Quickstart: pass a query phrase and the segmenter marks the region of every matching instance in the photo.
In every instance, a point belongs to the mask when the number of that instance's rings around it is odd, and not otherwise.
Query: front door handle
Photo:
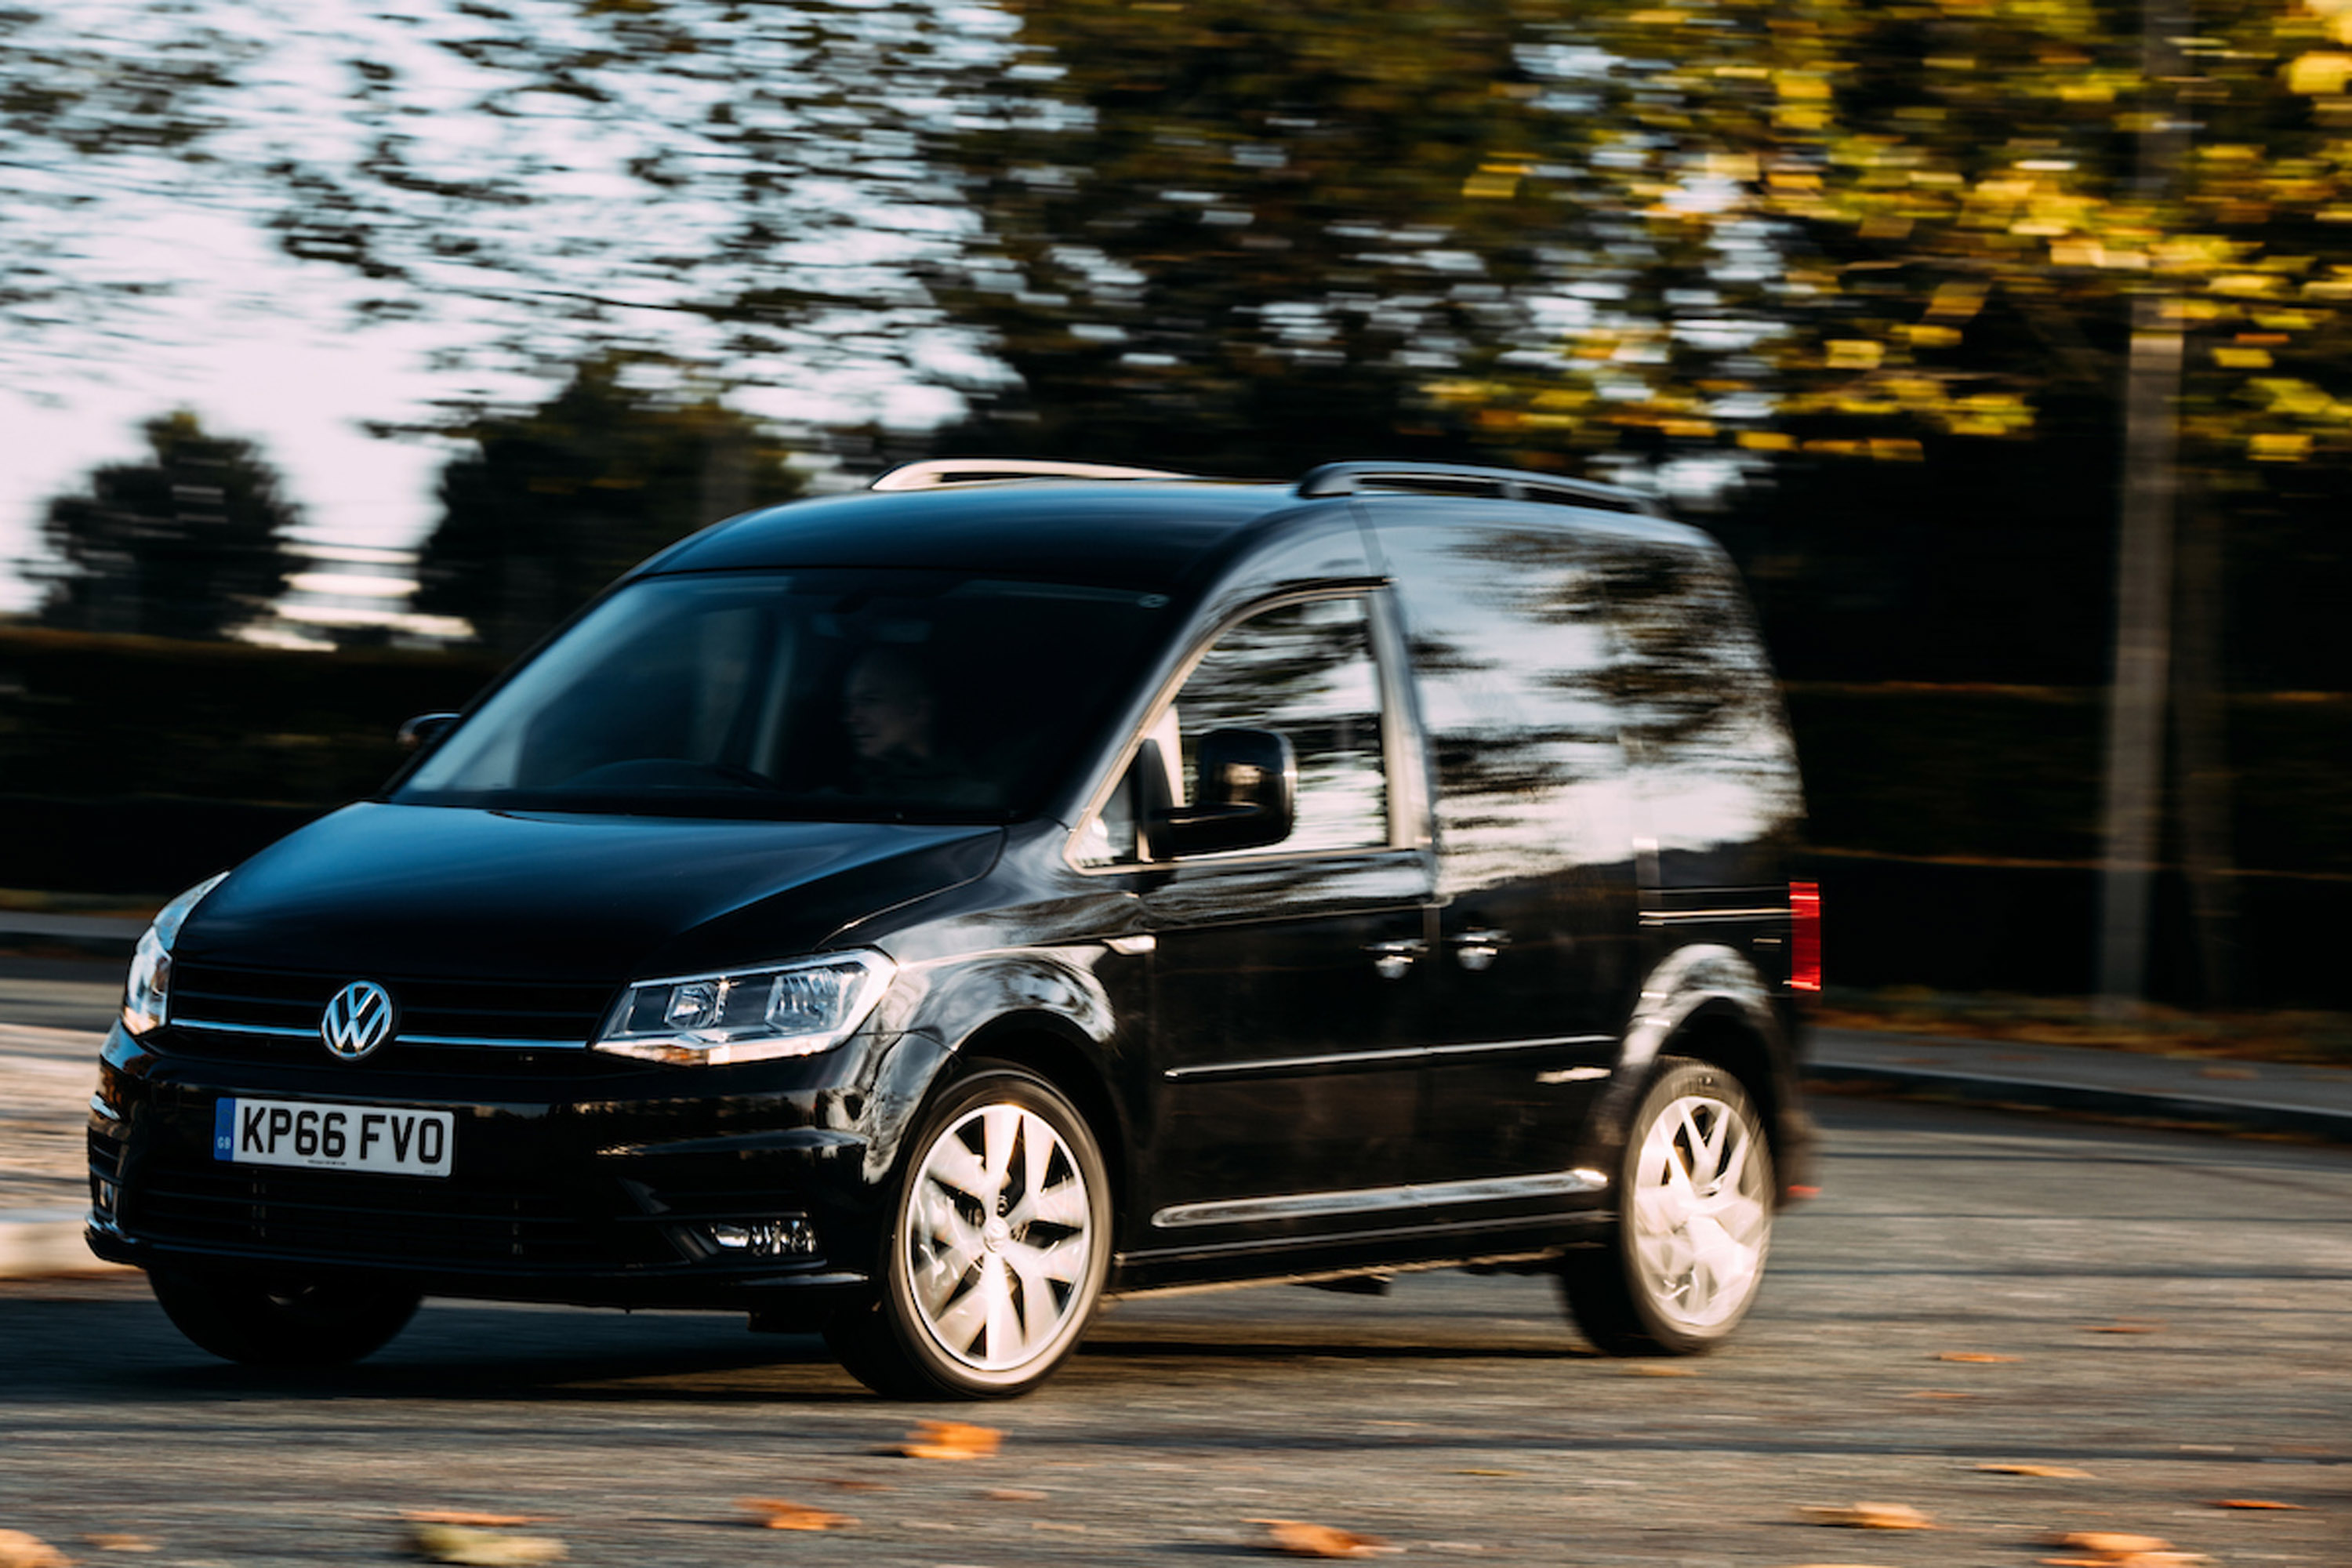
[[[1428,944],[1420,939],[1404,939],[1367,944],[1363,950],[1373,956],[1375,971],[1382,979],[1398,980],[1405,976],[1414,962],[1427,952]]]
[[[1502,949],[1509,944],[1508,932],[1493,929],[1475,929],[1457,933],[1449,939],[1460,966],[1470,973],[1481,973],[1491,967]]]

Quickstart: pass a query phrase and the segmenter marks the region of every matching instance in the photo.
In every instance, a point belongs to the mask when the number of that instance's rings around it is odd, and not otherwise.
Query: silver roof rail
[[[1620,512],[1658,515],[1661,510],[1654,499],[1637,491],[1588,480],[1517,470],[1430,462],[1343,461],[1319,465],[1298,480],[1296,493],[1304,498],[1344,496],[1385,489],[1428,494],[1482,494],[1500,499],[1567,504]]]
[[[892,468],[873,480],[868,489],[877,491],[906,491],[974,483],[1030,479],[1179,479],[1195,477],[1170,471],[1129,467],[1024,458],[945,458],[912,462]]]

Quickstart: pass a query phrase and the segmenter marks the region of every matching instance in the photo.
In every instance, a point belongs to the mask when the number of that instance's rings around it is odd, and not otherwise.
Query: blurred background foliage
[[[448,362],[527,371],[551,390],[537,405],[457,405],[420,435],[454,445],[419,565],[419,607],[471,622],[473,649],[366,656],[453,690],[541,632],[630,562],[706,521],[908,457],[975,453],[1112,459],[1275,477],[1350,455],[1472,458],[1653,483],[1727,541],[1751,579],[1808,761],[1817,846],[1931,951],[1989,953],[1977,984],[2030,970],[1998,952],[2086,954],[2087,883],[2097,851],[2102,687],[2109,676],[2133,336],[2177,347],[2178,593],[2170,858],[2247,895],[2199,906],[2228,925],[2227,952],[2168,926],[2176,992],[2285,995],[2289,931],[2352,872],[2352,795],[2341,774],[2352,647],[2334,628],[2352,575],[2340,499],[2352,448],[2345,311],[2352,273],[2352,5],[2346,0],[1312,0],[1277,8],[1227,0],[355,0],[211,4],[14,0],[0,31],[0,360],[33,368],[94,322],[135,333],[151,284],[86,265],[91,192],[122,188],[242,215],[303,263],[352,279],[354,325],[446,322]],[[229,651],[244,707],[187,693],[134,755],[167,762],[130,780],[47,633],[0,640],[0,791],[18,800],[142,795],[324,805],[382,761],[299,690],[359,658]],[[269,595],[282,518],[238,546],[247,576],[177,574],[169,608],[125,610],[152,570],[119,538],[203,533],[173,495],[161,444],[151,465],[103,470],[49,513],[48,626],[217,637]],[[945,424],[842,421],[782,430],[740,412],[739,392],[857,374],[950,396]],[[268,752],[218,738],[299,732],[368,766],[236,770]],[[238,447],[257,520],[275,515],[262,453]],[[161,645],[107,642],[89,658],[121,675]]]

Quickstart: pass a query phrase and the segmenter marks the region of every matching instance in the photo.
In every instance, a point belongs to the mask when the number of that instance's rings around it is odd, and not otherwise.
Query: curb
[[[2275,1102],[2133,1091],[1906,1067],[1810,1061],[1802,1067],[1806,1078],[1903,1098],[1957,1100],[1978,1104],[2020,1106],[2092,1116],[2163,1121],[2192,1129],[2297,1136],[2352,1145],[2352,1112]]]
[[[0,1279],[20,1279],[131,1271],[126,1266],[107,1262],[95,1257],[87,1247],[82,1217],[59,1211],[37,1211],[0,1216]]]

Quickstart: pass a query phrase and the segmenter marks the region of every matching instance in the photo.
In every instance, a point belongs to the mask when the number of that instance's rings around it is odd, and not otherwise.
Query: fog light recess
[[[738,1223],[711,1223],[702,1228],[714,1252],[723,1256],[777,1258],[814,1257],[818,1251],[818,1236],[805,1216],[794,1215]]]

